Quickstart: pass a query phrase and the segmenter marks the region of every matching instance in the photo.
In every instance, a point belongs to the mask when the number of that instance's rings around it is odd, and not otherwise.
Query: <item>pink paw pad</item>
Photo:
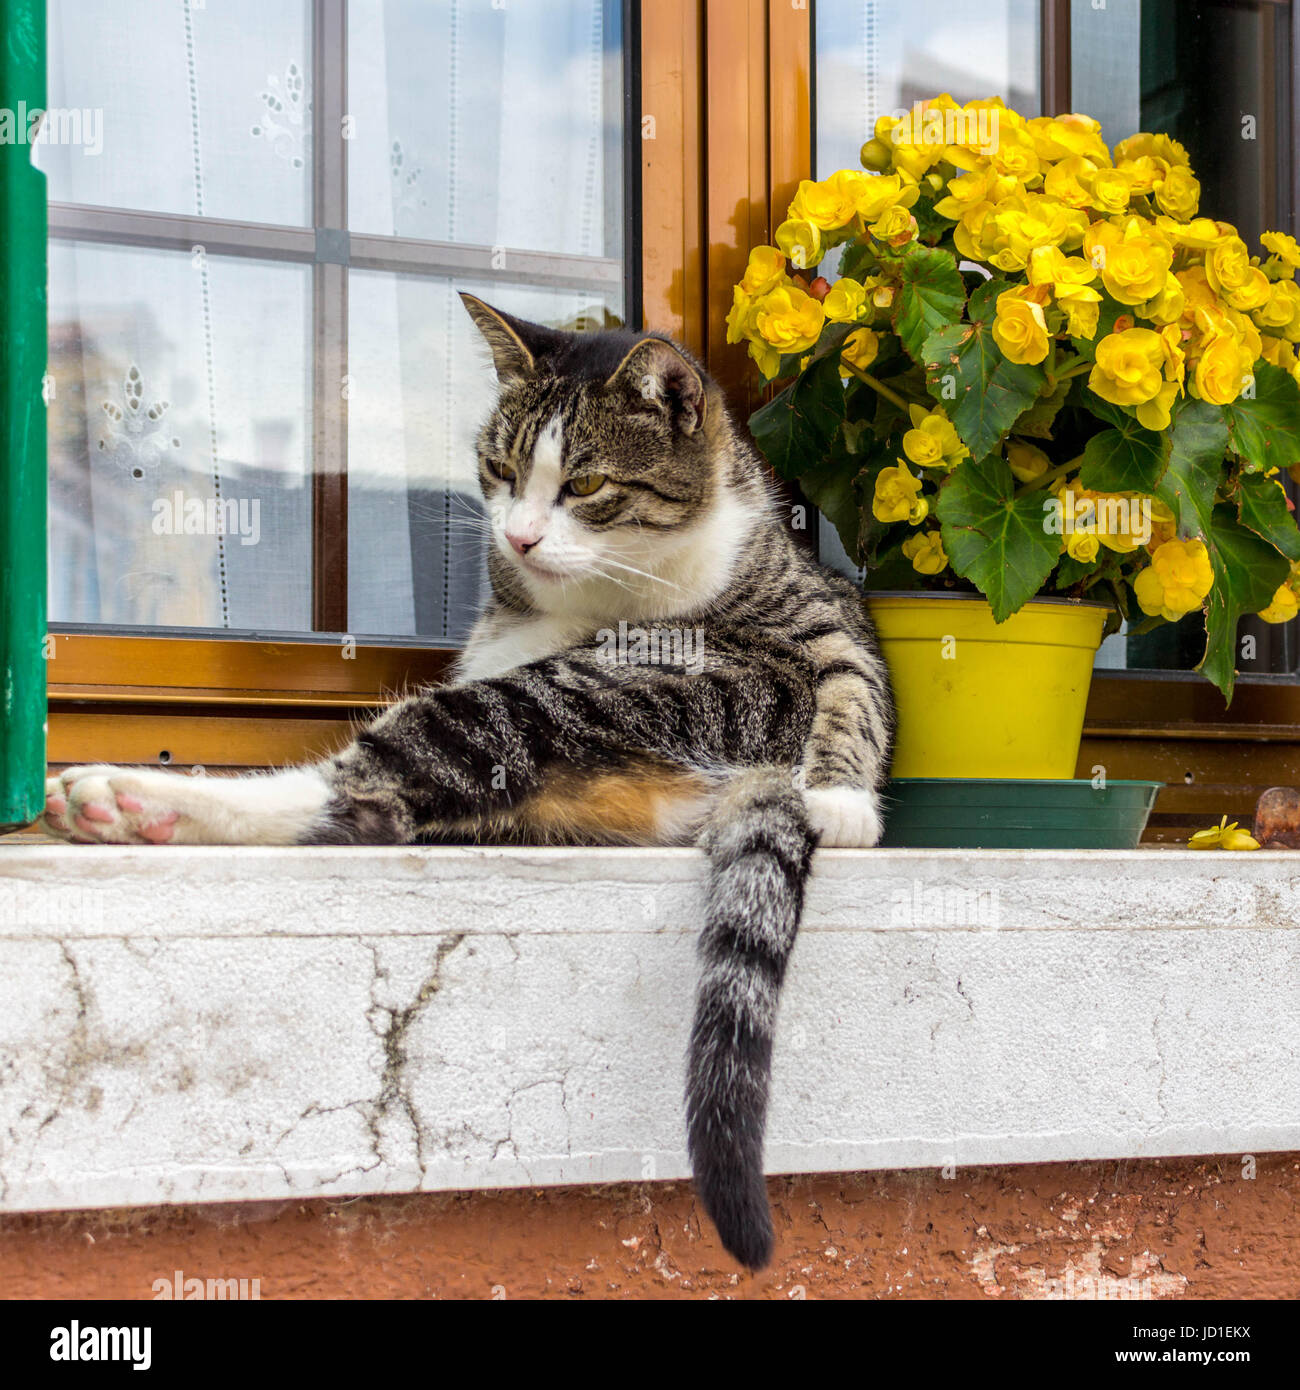
[[[111,808],[95,803],[87,803],[82,807],[81,817],[89,821],[104,823],[110,823],[116,819],[116,812]]]
[[[61,816],[67,811],[67,803],[65,798],[61,797],[52,797],[47,800],[47,813],[51,813],[57,816]]]
[[[143,808],[143,803],[138,797],[125,793],[116,793],[116,805],[122,812],[140,812]]]
[[[173,812],[161,820],[139,828],[139,834],[145,839],[152,843],[160,844],[170,842],[174,835],[175,824],[178,818],[178,812]]]

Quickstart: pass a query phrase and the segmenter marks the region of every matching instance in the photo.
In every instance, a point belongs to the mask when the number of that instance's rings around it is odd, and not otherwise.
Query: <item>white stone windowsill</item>
[[[693,851],[458,849],[122,849],[0,845],[0,1209],[27,1210],[684,1177],[682,1061],[691,1012],[703,858]],[[821,851],[781,1011],[767,1154],[772,1173],[1300,1149],[1300,855],[1126,851]]]

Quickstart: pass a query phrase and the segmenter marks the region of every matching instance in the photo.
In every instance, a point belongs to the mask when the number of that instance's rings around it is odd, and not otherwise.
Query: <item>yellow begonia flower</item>
[[[1012,439],[1007,442],[1006,451],[1007,462],[1014,476],[1021,482],[1028,482],[1040,476],[1050,468],[1051,462],[1047,455],[1038,447],[1017,439]]]
[[[853,181],[847,187],[858,215],[866,222],[875,221],[893,206],[912,207],[920,193],[915,184],[906,184],[898,174],[872,176],[844,170],[846,176],[851,175]]]
[[[831,322],[853,323],[863,316],[866,302],[866,289],[860,282],[850,278],[840,278],[826,294],[822,302],[825,318]]]
[[[897,467],[886,467],[877,475],[872,505],[873,517],[882,522],[907,521],[916,526],[928,513],[928,502],[921,495],[922,481],[910,472],[905,461],[900,459]]]
[[[1104,400],[1116,405],[1138,405],[1156,398],[1164,384],[1161,373],[1165,360],[1165,348],[1160,334],[1148,329],[1132,328],[1108,335],[1097,345],[1096,359],[1088,380],[1089,388]]]
[[[1225,334],[1214,338],[1204,347],[1195,367],[1192,390],[1200,399],[1219,405],[1227,405],[1236,400],[1251,380],[1255,354],[1236,339]]]
[[[1188,847],[1195,850],[1223,849],[1229,851],[1246,851],[1260,849],[1260,844],[1254,837],[1244,830],[1240,829],[1237,822],[1229,824],[1225,814],[1218,826],[1196,832],[1189,838]]]
[[[1284,279],[1271,284],[1269,300],[1254,312],[1254,321],[1260,326],[1280,333],[1291,342],[1300,342],[1300,288],[1293,279]]]
[[[846,363],[865,372],[876,359],[879,351],[879,337],[871,328],[861,327],[848,334],[841,348],[839,375],[847,379],[852,373]]]
[[[803,352],[816,344],[824,322],[824,312],[821,303],[795,286],[781,286],[765,297],[757,307],[754,320],[756,329],[764,341],[785,355]]]
[[[1168,135],[1143,132],[1129,137],[1119,142],[1114,149],[1115,161],[1133,160],[1146,156],[1161,160],[1170,165],[1190,166],[1190,158],[1185,147]]]
[[[1045,358],[1049,350],[1049,337],[1042,304],[1029,296],[1035,289],[1007,291],[999,295],[992,333],[995,342],[1004,355],[1011,361],[1018,364],[1036,364]],[[1040,293],[1043,287],[1036,287]]]
[[[751,338],[749,342],[749,355],[756,363],[765,378],[771,380],[775,378],[780,368],[780,354],[777,349],[757,338]]]
[[[1133,192],[1133,179],[1127,171],[1119,168],[1100,167],[1091,173],[1081,176],[1081,181],[1090,193],[1091,206],[1106,214],[1119,214],[1126,211]]]
[[[1077,157],[1085,157],[1101,163],[1109,163],[1110,153],[1101,132],[1100,123],[1091,117],[1073,113],[1052,117],[1037,117],[1027,122],[1027,128],[1034,139],[1041,159],[1064,162]]]
[[[797,269],[808,269],[820,261],[822,253],[821,233],[817,226],[807,219],[790,218],[779,226],[776,233],[776,240],[780,248]]]
[[[1269,623],[1278,624],[1290,621],[1300,609],[1300,602],[1294,589],[1288,584],[1284,584],[1278,588],[1269,604],[1258,613],[1259,617]]]
[[[852,189],[841,180],[830,179],[820,182],[802,180],[787,212],[788,221],[809,222],[820,231],[827,232],[837,231],[853,220],[857,213]],[[864,174],[863,179],[870,177]]]
[[[913,404],[908,407],[913,428],[903,436],[903,451],[911,462],[921,467],[941,467],[950,471],[970,454],[942,409],[927,411],[925,407]]]
[[[1098,557],[1100,550],[1100,540],[1096,534],[1082,531],[1074,531],[1065,536],[1065,551],[1071,558],[1082,563],[1090,563]]]
[[[1159,615],[1169,621],[1175,621],[1201,606],[1213,586],[1213,575],[1207,550],[1203,541],[1195,539],[1187,541],[1169,540],[1155,550],[1149,565],[1138,573],[1134,581],[1134,590],[1142,611],[1150,616]]]
[[[1173,166],[1155,188],[1155,202],[1162,212],[1185,223],[1195,218],[1199,204],[1201,185],[1187,166]]]
[[[1279,232],[1264,232],[1261,237],[1261,243],[1265,249],[1272,253],[1264,266],[1265,272],[1273,279],[1290,279],[1300,267],[1300,247],[1293,236]]]
[[[1084,256],[1100,271],[1103,284],[1113,298],[1125,305],[1138,305],[1150,300],[1164,290],[1173,259],[1173,248],[1156,234],[1151,224],[1135,217],[1129,219],[1122,231],[1109,223],[1093,223],[1084,236]]]
[[[749,255],[746,270],[740,282],[740,288],[748,295],[755,298],[765,295],[782,283],[785,278],[785,257],[778,248],[762,245],[753,248]]]
[[[1145,428],[1157,432],[1167,429],[1171,422],[1172,408],[1180,392],[1179,384],[1175,381],[1163,383],[1153,400],[1136,405],[1136,413],[1139,423]]]
[[[927,575],[937,575],[948,565],[948,558],[943,548],[941,536],[938,531],[929,531],[916,534],[904,541],[901,548],[904,555],[911,560],[914,569],[919,573]]]
[[[755,300],[739,284],[733,287],[733,305],[726,319],[727,327],[726,341],[730,344],[738,343],[751,336],[754,331],[753,323],[756,306]]]
[[[917,236],[918,224],[910,212],[899,203],[886,209],[877,220],[871,223],[869,230],[875,239],[896,248],[906,244]]]

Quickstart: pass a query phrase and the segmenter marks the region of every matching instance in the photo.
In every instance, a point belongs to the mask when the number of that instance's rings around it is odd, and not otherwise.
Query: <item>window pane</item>
[[[39,163],[49,174],[49,197],[56,201],[302,226],[310,217],[310,8],[306,0],[218,0],[205,4],[162,0],[48,0],[49,108],[79,115],[79,143],[40,144]]]
[[[608,0],[548,0],[547,4],[467,4],[446,0],[351,0],[348,13],[349,106],[356,124],[348,143],[350,222],[352,231],[591,257],[622,257],[622,153],[621,6]]]
[[[349,627],[354,634],[418,636],[458,642],[464,639],[487,590],[483,559],[487,524],[478,489],[475,436],[495,396],[495,383],[486,347],[456,294],[463,289],[512,314],[556,327],[596,327],[612,315],[614,304],[590,292],[492,284],[442,278],[353,271],[350,277],[349,416]]]
[[[1071,16],[1072,88],[1075,107],[1098,117],[1111,144],[1138,130],[1169,132],[1185,146],[1202,188],[1199,208],[1204,215],[1234,224],[1255,253],[1261,231],[1292,227],[1288,16],[1276,5],[1207,0],[1111,0],[1104,10],[1095,10],[1088,0],[1074,0]],[[1147,633],[1110,638],[1105,654],[1108,663],[1131,669],[1191,670],[1206,650],[1203,616],[1194,612],[1175,625],[1163,625]],[[1300,669],[1300,650],[1293,624],[1273,625],[1248,615],[1239,627],[1238,667],[1243,676],[1292,673]],[[1285,483],[1294,500],[1296,486]]]
[[[1000,95],[1009,106],[1027,116],[1039,115],[1039,0],[982,0],[977,4],[955,4],[950,0],[818,0],[815,10],[816,130],[815,170],[819,179],[840,168],[860,168],[859,149],[873,135],[875,122],[880,116],[903,113],[913,104],[947,92],[959,102]]]
[[[310,628],[309,348],[310,269],[304,266],[57,241],[49,250],[49,368],[53,393],[49,413],[51,619],[56,622],[289,631]]]
[[[983,0],[978,4],[957,5],[950,0],[911,0],[905,5],[889,0],[818,0],[815,10],[816,121],[815,174],[820,179],[841,168],[860,168],[860,146],[873,136],[878,117],[904,113],[914,104],[946,92],[959,102],[1000,95],[1009,106],[1030,117],[1039,114],[1039,0]],[[845,553],[833,526],[819,517],[819,543],[822,560],[861,580],[861,573]]]

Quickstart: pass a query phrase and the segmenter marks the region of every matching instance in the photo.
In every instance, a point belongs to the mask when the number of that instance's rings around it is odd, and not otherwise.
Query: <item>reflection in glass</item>
[[[50,617],[53,622],[298,631],[310,628],[309,335],[310,269],[300,266],[56,241],[49,250],[49,321]]]

